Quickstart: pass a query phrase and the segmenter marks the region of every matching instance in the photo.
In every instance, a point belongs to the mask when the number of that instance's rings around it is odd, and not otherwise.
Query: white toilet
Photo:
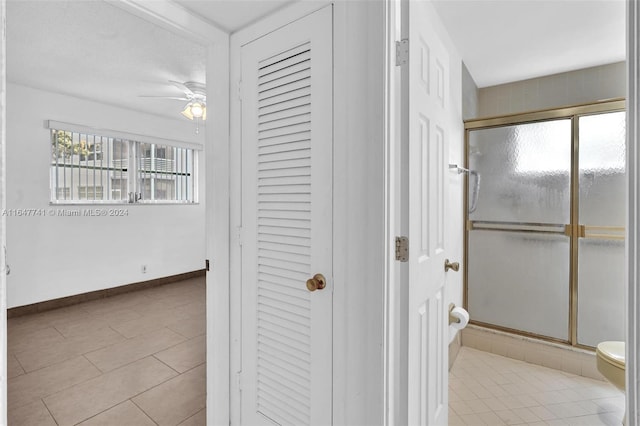
[[[617,341],[606,341],[598,344],[596,351],[597,369],[606,379],[623,392],[625,392],[625,342]],[[626,411],[623,421],[623,425],[626,425]]]

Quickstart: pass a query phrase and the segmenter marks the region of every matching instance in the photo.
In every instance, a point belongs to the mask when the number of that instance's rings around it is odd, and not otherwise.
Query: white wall
[[[128,211],[128,217],[7,217],[7,252],[11,273],[7,278],[8,308],[202,269],[205,257],[204,207],[204,152],[199,157],[200,203],[195,205],[117,205]],[[7,101],[7,209],[81,209],[88,206],[49,206],[50,135],[43,123],[46,119],[81,125],[196,143],[204,145],[204,131],[195,136],[193,123],[181,119],[174,120],[8,83]],[[147,274],[140,272],[143,264],[147,265]]]
[[[384,119],[385,93],[384,78],[385,62],[384,5],[382,1],[349,1],[335,3],[334,12],[334,249],[334,424],[351,425],[381,425],[384,413],[384,350],[385,200],[385,133]]]

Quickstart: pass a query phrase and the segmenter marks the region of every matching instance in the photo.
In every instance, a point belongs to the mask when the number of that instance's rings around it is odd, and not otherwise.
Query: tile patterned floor
[[[449,425],[479,425],[556,425],[617,426],[621,424],[624,413],[624,395],[608,383],[583,377],[512,359],[466,347],[462,347],[449,376]]]
[[[148,425],[205,425],[206,378],[205,349],[205,285],[203,277],[80,304],[47,312],[10,319],[8,323],[8,413],[10,426],[67,425],[141,426]]]
[[[102,426],[205,425],[206,378],[205,373],[205,293],[204,277],[37,314],[10,319],[8,331],[9,347],[8,358],[9,426],[64,425]],[[609,384],[476,350],[463,346],[449,376],[449,425],[620,425],[624,410],[624,396]]]

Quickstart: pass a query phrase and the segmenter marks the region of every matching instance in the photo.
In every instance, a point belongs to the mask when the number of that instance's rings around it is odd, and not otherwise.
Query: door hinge
[[[409,59],[409,39],[403,39],[399,41],[396,41],[396,66],[401,66],[407,64]]]
[[[396,237],[395,246],[395,259],[401,262],[407,262],[409,257],[409,239],[406,237]]]
[[[205,269],[207,272],[210,271],[210,263],[209,259],[206,259],[205,262]]]
[[[243,81],[239,80],[237,86],[237,95],[239,100],[242,100],[242,82]]]
[[[242,372],[240,371],[236,373],[236,383],[238,390],[242,390]]]

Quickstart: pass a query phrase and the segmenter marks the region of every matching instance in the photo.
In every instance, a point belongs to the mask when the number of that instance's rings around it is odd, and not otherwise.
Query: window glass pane
[[[72,201],[94,202],[99,201],[112,201],[119,202],[127,199],[128,149],[128,142],[100,136],[59,130],[52,130],[51,201],[57,202]],[[118,180],[118,191],[111,191],[112,180]]]
[[[167,145],[140,143],[139,147],[138,186],[142,195],[142,201],[172,201],[193,202],[193,151],[189,149],[178,148]]]
[[[626,176],[625,111],[579,117],[579,223],[584,226],[584,236],[579,239],[578,262],[578,322],[577,327],[578,343],[593,346],[604,340],[624,340],[625,270],[624,239],[626,192]]]
[[[625,112],[614,112],[616,113],[598,114],[579,118],[579,174],[580,194],[579,214],[581,224],[602,226],[607,225],[624,226],[625,222],[626,173]]]
[[[570,203],[571,161],[571,120],[563,119],[536,123],[530,123],[470,131],[468,154],[469,168],[472,172],[469,177],[469,194],[470,220],[478,221],[569,224]]]
[[[51,133],[51,146],[52,158],[50,172],[51,202],[112,202],[119,203],[152,201],[194,203],[193,178],[194,158],[193,150],[166,145],[147,143],[55,129]]]
[[[469,232],[468,289],[468,311],[473,320],[568,341],[569,309],[569,267],[570,243],[568,238],[560,235],[545,235],[545,234],[474,230]]]

